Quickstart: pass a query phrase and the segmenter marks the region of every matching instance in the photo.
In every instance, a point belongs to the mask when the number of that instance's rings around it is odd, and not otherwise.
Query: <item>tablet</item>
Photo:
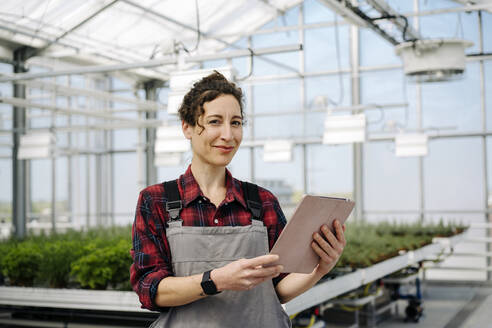
[[[347,219],[354,207],[355,203],[349,199],[328,197],[319,196],[305,195],[297,207],[291,219],[290,219],[277,240],[270,253],[279,255],[279,260],[276,264],[281,264],[285,269],[281,272],[289,273],[293,272],[302,273],[311,273],[319,262],[319,257],[314,251],[311,246],[313,240],[312,236],[314,232],[319,231],[321,226],[325,224],[333,231],[333,222],[336,218],[342,225]]]

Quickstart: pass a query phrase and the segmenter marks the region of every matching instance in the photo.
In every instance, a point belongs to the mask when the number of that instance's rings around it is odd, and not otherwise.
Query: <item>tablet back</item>
[[[346,199],[318,196],[306,195],[302,200],[296,209],[293,216],[288,222],[275,244],[270,253],[279,255],[279,260],[277,264],[281,264],[284,268],[283,272],[311,273],[319,261],[319,257],[312,249],[311,244],[313,240],[312,234],[319,230],[324,223],[333,231],[333,221],[337,218],[342,225],[350,214],[355,204],[354,202]]]

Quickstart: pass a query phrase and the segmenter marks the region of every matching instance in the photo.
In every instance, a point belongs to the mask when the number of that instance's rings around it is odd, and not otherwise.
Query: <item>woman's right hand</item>
[[[219,291],[228,290],[233,290],[242,291],[251,289],[263,282],[278,276],[284,268],[280,265],[271,265],[279,260],[279,255],[264,255],[249,259],[240,259],[230,263],[220,268],[215,269],[211,271],[211,278]]]

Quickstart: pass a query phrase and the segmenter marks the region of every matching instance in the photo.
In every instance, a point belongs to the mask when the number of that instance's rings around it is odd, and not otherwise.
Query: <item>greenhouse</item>
[[[386,327],[490,327],[492,301],[492,1],[488,0],[185,0],[181,1],[89,0],[5,0],[0,3],[0,327]]]

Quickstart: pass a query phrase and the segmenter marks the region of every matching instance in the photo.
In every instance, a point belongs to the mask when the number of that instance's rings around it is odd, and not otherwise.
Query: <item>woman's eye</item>
[[[233,120],[232,125],[237,126],[242,126],[242,122],[240,121],[234,121]]]
[[[209,124],[215,125],[220,124],[220,121],[218,120],[211,120],[210,119]]]

